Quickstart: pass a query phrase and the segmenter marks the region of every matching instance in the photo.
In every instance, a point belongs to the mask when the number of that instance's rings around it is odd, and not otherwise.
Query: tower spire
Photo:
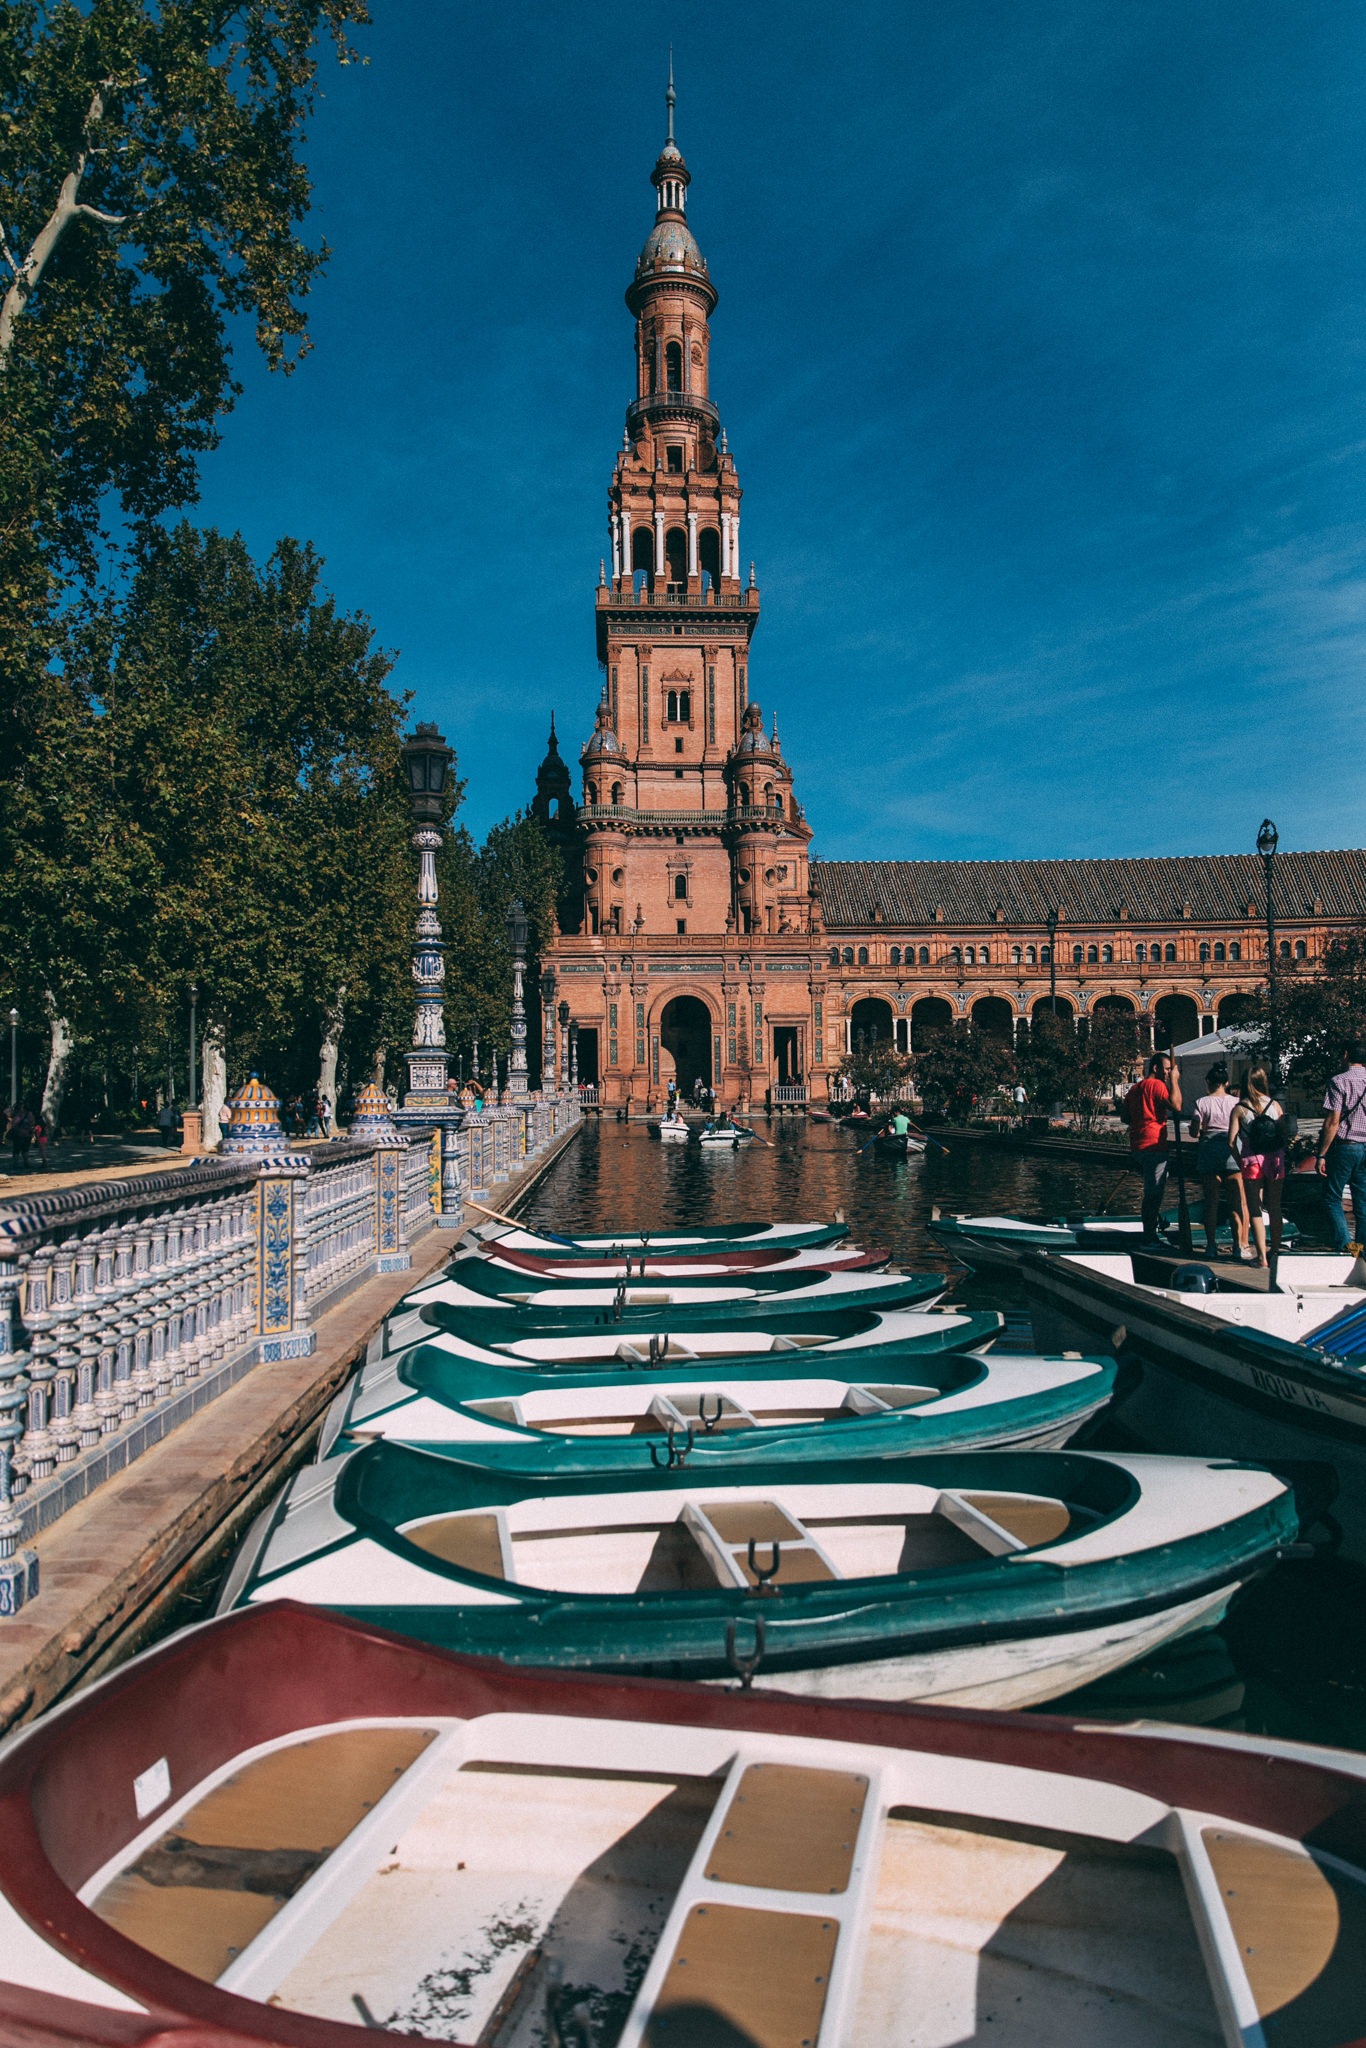
[[[668,124],[667,143],[674,143],[674,113],[676,101],[673,72],[672,44],[669,53],[669,75],[666,93],[666,100]]]

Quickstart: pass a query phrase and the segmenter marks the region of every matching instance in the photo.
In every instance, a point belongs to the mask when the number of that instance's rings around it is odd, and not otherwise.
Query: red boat
[[[1164,1727],[1105,1728],[1017,1715],[794,1699],[774,1693],[548,1675],[449,1655],[284,1601],[183,1632],[18,1733],[0,1760],[0,2040],[14,2048],[358,2048],[366,2031],[509,2048],[547,2041],[632,2048],[917,2047],[968,2040],[1078,2048],[1193,2048],[1197,2042],[1340,2045],[1366,2036],[1366,1759],[1304,1746]],[[729,1650],[739,1673],[750,1671],[781,1605],[755,1598],[756,1621]]]

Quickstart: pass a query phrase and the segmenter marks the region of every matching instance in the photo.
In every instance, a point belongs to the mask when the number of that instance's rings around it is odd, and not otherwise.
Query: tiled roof
[[[874,906],[879,906],[884,927],[978,926],[996,923],[998,906],[1008,926],[1043,926],[1050,910],[1059,909],[1068,924],[1110,925],[1125,911],[1131,925],[1166,925],[1186,921],[1213,924],[1246,922],[1249,904],[1259,921],[1266,896],[1262,861],[1254,854],[1118,859],[937,861],[816,861],[810,871],[827,930],[874,925]],[[1366,916],[1366,850],[1280,853],[1276,860],[1277,915],[1291,921],[1311,918],[1354,919]]]

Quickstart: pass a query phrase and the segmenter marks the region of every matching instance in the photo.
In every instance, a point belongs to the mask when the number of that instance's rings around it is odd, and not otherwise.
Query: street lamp
[[[408,780],[410,809],[415,822],[437,824],[442,822],[443,796],[447,771],[454,754],[433,722],[419,722],[414,733],[404,740],[402,751]]]
[[[1270,1019],[1270,1082],[1274,1091],[1279,1078],[1279,1023],[1275,960],[1274,865],[1278,842],[1278,834],[1274,823],[1268,818],[1263,821],[1257,836],[1256,848],[1263,861],[1265,877],[1268,984]]]
[[[17,1105],[18,1096],[17,1085],[17,1029],[20,1018],[20,1014],[17,1009],[12,1007],[9,1012],[9,1020],[11,1036],[11,1079],[9,1103],[10,1110],[14,1110]]]
[[[577,1059],[579,1028],[577,1020],[571,1020],[569,1027],[570,1068],[569,1079],[571,1092],[577,1088],[578,1076]]]
[[[520,899],[514,898],[507,913],[507,930],[513,957],[513,989],[511,1015],[511,1047],[507,1078],[509,1091],[524,1095],[527,1089],[527,1057],[526,1040],[527,1030],[523,990],[526,951],[528,940],[528,920]]]
[[[557,1014],[561,1029],[561,1086],[567,1089],[569,1080],[569,1043],[568,1030],[570,1018],[570,1007],[566,999],[559,1002]]]
[[[1057,910],[1050,910],[1045,924],[1049,934],[1050,994],[1050,1009],[1055,1019],[1057,1015],[1056,984],[1056,937],[1059,920]]]
[[[189,986],[190,1007],[189,1030],[189,1095],[188,1106],[192,1111],[197,1105],[198,1099],[196,1081],[197,1053],[196,1038],[196,1020],[197,986],[192,982]]]
[[[448,1062],[443,1015],[444,949],[437,909],[439,891],[434,860],[441,846],[445,785],[454,754],[433,722],[421,722],[403,744],[402,751],[414,830],[410,841],[419,855],[418,904],[412,964],[416,993],[416,1013],[411,1051],[407,1056],[409,1072],[408,1108],[429,1110],[446,1106],[448,1098]]]

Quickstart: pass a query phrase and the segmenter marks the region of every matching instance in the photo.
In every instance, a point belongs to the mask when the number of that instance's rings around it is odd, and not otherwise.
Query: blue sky
[[[823,856],[886,858],[1248,851],[1267,812],[1288,849],[1366,844],[1366,103],[1366,14],[1334,0],[1044,0],[864,5],[527,6],[498,10],[422,0],[375,0],[367,67],[330,73],[307,153],[317,186],[312,227],[335,251],[310,304],[314,349],[292,379],[272,378],[243,352],[246,390],[204,475],[199,518],[242,533],[262,553],[286,531],[318,545],[334,592],[400,654],[396,680],[457,747],[476,833],[528,799],[553,707],[568,755],[589,734],[597,691],[592,592],[605,542],[606,487],[631,387],[631,321],[621,297],[654,214],[648,174],[663,136],[666,44],[675,42],[679,137],[693,175],[689,216],[722,297],[713,321],[712,383],[744,486],[743,555],[754,557],[764,599],[750,686],[779,724]]]

